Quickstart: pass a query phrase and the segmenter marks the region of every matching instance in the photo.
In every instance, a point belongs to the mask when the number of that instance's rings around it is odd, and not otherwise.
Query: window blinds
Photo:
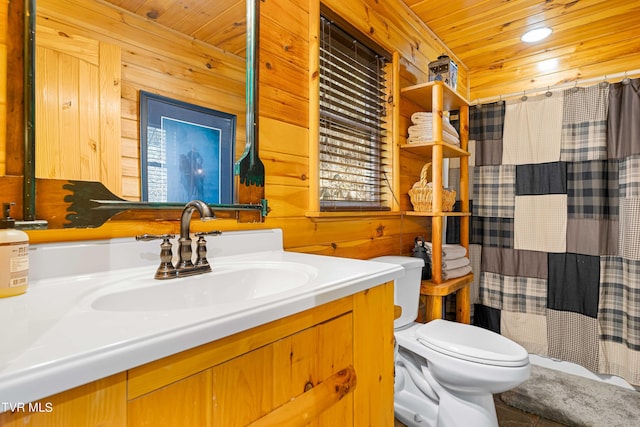
[[[321,21],[320,65],[320,205],[322,210],[378,210],[387,209],[384,198],[384,173],[389,161],[385,148],[385,58],[355,39],[331,21],[323,17]]]

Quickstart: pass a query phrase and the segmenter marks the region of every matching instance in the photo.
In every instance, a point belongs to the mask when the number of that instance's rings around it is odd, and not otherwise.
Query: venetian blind
[[[385,182],[383,173],[388,166],[388,159],[385,153],[385,119],[386,114],[385,91],[385,58],[356,39],[327,18],[321,18],[320,67],[320,128],[319,132],[320,166],[320,206],[322,211],[339,210],[383,210],[388,208],[384,195]]]

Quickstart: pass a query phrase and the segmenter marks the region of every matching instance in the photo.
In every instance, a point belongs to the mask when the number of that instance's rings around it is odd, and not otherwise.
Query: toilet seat
[[[477,327],[440,319],[436,319],[417,328],[414,333],[419,343],[435,351],[456,358],[486,365],[501,366],[507,367],[512,366],[519,367],[529,364],[528,353],[523,347],[501,335],[491,331]]]

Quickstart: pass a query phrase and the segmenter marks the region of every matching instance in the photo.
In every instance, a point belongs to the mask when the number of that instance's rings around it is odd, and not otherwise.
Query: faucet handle
[[[213,231],[199,232],[194,233],[195,236],[201,238],[201,237],[210,236],[214,236],[221,235],[222,233],[222,231],[216,230],[211,230]]]
[[[198,232],[193,234],[198,237],[197,244],[197,252],[196,250],[197,257],[196,261],[195,266],[203,269],[206,271],[211,271],[208,261],[206,257],[207,252],[205,236],[212,235],[216,236],[222,234],[222,232],[217,230],[205,232]]]
[[[150,234],[145,233],[145,234],[135,236],[136,240],[139,241],[148,241],[157,240],[159,239],[166,240],[175,238],[175,234],[164,234],[160,235]]]
[[[176,236],[173,234],[164,234],[160,235],[146,234],[141,235],[136,235],[136,241],[148,241],[162,239],[160,257],[160,264],[153,278],[162,280],[165,279],[169,279],[177,277],[177,272],[172,262],[173,255],[171,239]]]

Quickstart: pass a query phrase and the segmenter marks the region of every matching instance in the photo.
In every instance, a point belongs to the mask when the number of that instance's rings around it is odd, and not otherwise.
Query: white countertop
[[[30,285],[26,294],[0,300],[0,402],[24,403],[40,399],[74,387],[299,312],[318,306],[401,277],[405,273],[400,266],[377,262],[286,252],[282,250],[281,230],[261,230],[254,232],[231,232],[209,239],[209,259],[215,271],[197,277],[201,280],[216,279],[216,266],[261,263],[293,263],[306,266],[318,273],[302,286],[264,297],[184,309],[167,310],[119,311],[97,310],[91,304],[100,296],[128,286],[127,278],[144,278],[145,285],[179,284],[192,278],[180,278],[167,281],[150,281],[159,262],[159,242],[144,243],[121,239],[73,244],[36,245],[30,254]]]

